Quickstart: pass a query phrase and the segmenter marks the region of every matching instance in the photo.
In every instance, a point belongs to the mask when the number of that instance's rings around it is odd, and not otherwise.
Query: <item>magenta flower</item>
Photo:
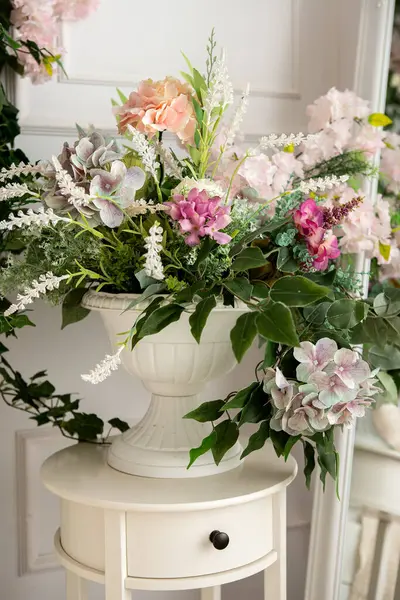
[[[340,251],[338,247],[338,241],[336,237],[331,231],[326,232],[322,242],[318,247],[315,257],[313,261],[313,266],[316,270],[320,271],[324,271],[328,266],[330,259],[337,259],[340,255]]]
[[[188,234],[185,238],[185,242],[190,246],[195,246],[199,244],[202,237],[209,236],[221,245],[229,243],[232,237],[222,231],[231,221],[231,217],[229,216],[230,206],[221,206],[222,199],[218,196],[210,197],[205,190],[200,191],[194,187],[189,193],[186,200],[183,195],[177,194],[173,196],[173,201],[165,203],[168,208],[170,216],[173,220],[178,222],[179,227],[182,234]]]
[[[323,370],[333,358],[338,349],[336,342],[334,340],[327,338],[321,338],[315,345],[308,341],[301,342],[299,347],[294,348],[293,353],[296,360],[300,363],[297,368],[296,373],[298,380],[304,382],[308,382],[310,377],[314,372]]]
[[[324,220],[324,212],[322,208],[318,206],[312,198],[309,198],[301,204],[299,208],[294,214],[294,222],[300,234],[307,238],[315,232],[318,228],[322,227]]]

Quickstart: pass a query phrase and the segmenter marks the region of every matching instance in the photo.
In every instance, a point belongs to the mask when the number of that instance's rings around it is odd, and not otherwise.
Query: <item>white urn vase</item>
[[[146,337],[137,344],[132,351],[126,347],[121,354],[122,362],[127,371],[141,379],[145,387],[151,394],[151,402],[145,415],[139,423],[115,439],[109,449],[108,462],[111,467],[128,474],[159,478],[176,478],[209,476],[239,467],[242,448],[238,441],[228,452],[217,467],[210,451],[198,458],[188,470],[189,450],[199,446],[212,429],[211,424],[182,418],[201,404],[199,395],[209,381],[227,374],[237,365],[230,343],[230,332],[238,317],[246,311],[246,307],[237,308],[221,306],[211,312],[198,345],[191,333],[189,323],[190,312],[184,312],[179,320],[169,325],[159,333]],[[138,305],[133,309],[125,310],[135,297],[131,294],[113,294],[89,291],[82,301],[83,307],[100,312],[112,344],[116,346],[121,337],[121,333],[129,331],[146,304]]]

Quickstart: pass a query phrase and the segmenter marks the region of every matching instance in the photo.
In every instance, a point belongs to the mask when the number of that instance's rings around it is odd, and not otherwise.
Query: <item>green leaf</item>
[[[269,298],[269,288],[264,282],[260,281],[252,281],[253,290],[252,291],[251,295],[256,298],[265,299]]]
[[[298,436],[290,436],[285,445],[283,455],[286,462],[294,445],[303,437],[300,435],[296,435]]]
[[[275,342],[270,342],[272,341],[268,340],[267,341],[265,349],[265,354],[263,363],[261,367],[263,369],[269,368],[273,366],[276,362],[276,354],[278,346]]]
[[[62,322],[61,329],[64,329],[67,325],[81,321],[90,313],[90,310],[81,306],[81,300],[88,290],[84,287],[79,287],[69,291],[63,299],[62,310]]]
[[[259,383],[252,392],[248,401],[245,405],[240,414],[239,427],[246,423],[256,423],[267,418],[265,406],[268,402],[268,397],[264,391],[263,387],[263,383]]]
[[[258,314],[255,312],[249,312],[240,316],[237,320],[235,325],[230,333],[230,337],[233,351],[237,361],[240,363],[244,355],[251,346],[257,333],[257,327],[256,322]]]
[[[288,247],[280,247],[278,254],[277,263],[277,267],[280,271],[288,273],[292,273],[298,270],[299,267],[296,261],[292,256],[290,251]]]
[[[392,316],[398,314],[400,311],[400,289],[394,288],[386,288],[384,293],[386,297],[390,300],[389,307],[387,313],[388,316]]]
[[[194,108],[199,129],[201,130],[203,120],[203,116],[204,114],[202,109],[199,103],[195,97],[193,95],[192,100],[192,101]]]
[[[76,413],[72,419],[63,422],[63,427],[68,434],[72,436],[76,435],[80,441],[95,441],[99,435],[102,435],[104,428],[104,423],[96,414]]]
[[[396,347],[392,345],[385,345],[383,349],[375,345],[369,351],[368,357],[369,361],[373,367],[377,368],[377,367],[381,368],[386,371],[391,370],[400,369],[400,350]]]
[[[207,91],[208,87],[204,79],[204,78],[196,68],[193,68],[193,74],[194,88],[196,92],[199,97],[201,96],[201,90]]]
[[[249,439],[248,444],[241,454],[241,460],[247,456],[251,453],[255,451],[260,450],[265,444],[270,435],[269,421],[263,421],[260,425],[258,431],[251,435]]]
[[[9,320],[12,327],[17,329],[22,328],[26,326],[31,326],[35,327],[35,325],[29,318],[26,314],[14,314],[9,317]]]
[[[303,440],[304,456],[305,460],[304,473],[306,481],[306,485],[308,489],[310,489],[311,483],[311,477],[313,472],[315,468],[315,450],[313,445],[308,442]]]
[[[242,277],[237,277],[236,279],[230,280],[224,282],[224,287],[230,291],[233,295],[245,301],[249,301],[253,293],[253,286],[246,278]]]
[[[337,329],[351,329],[366,318],[369,310],[368,304],[360,301],[348,299],[343,299],[335,301],[331,304],[327,312],[327,319],[330,324]]]
[[[325,320],[327,312],[332,303],[329,302],[322,302],[316,305],[304,307],[303,314],[306,321],[315,325],[322,325]]]
[[[153,283],[148,286],[141,295],[137,298],[131,301],[127,307],[123,312],[123,313],[136,307],[136,306],[152,296],[161,293],[165,288],[165,283]]]
[[[268,262],[259,247],[250,247],[243,250],[237,255],[232,265],[232,270],[237,272],[260,267],[264,266]]]
[[[206,259],[215,246],[216,246],[216,242],[211,238],[207,236],[202,243],[199,251],[197,257],[196,261],[193,267],[194,270],[197,270],[199,267]]]
[[[197,343],[200,343],[201,335],[211,311],[216,307],[216,301],[215,296],[209,296],[200,301],[196,306],[195,310],[189,318],[189,323],[191,328],[191,332]]]
[[[337,466],[336,459],[335,451],[330,448],[332,447],[327,447],[317,444],[318,463],[321,469],[320,478],[325,490],[326,475],[328,472],[334,481],[336,481],[337,474],[336,467]]]
[[[110,426],[118,430],[123,433],[124,432],[130,429],[129,424],[116,417],[109,420],[108,423]]]
[[[276,431],[272,429],[270,431],[270,438],[275,450],[275,452],[278,457],[283,456],[285,449],[287,443],[290,436],[286,432],[282,431]]]
[[[216,465],[219,465],[221,461],[230,448],[232,448],[237,441],[239,434],[238,426],[230,420],[224,420],[215,427],[214,431],[216,435],[216,441],[211,449]]]
[[[302,307],[309,305],[327,296],[332,291],[328,288],[315,283],[309,279],[302,276],[285,276],[274,283],[270,293],[271,299],[277,302],[281,302],[287,306]]]
[[[271,341],[291,346],[299,346],[299,340],[296,329],[290,309],[281,302],[270,302],[257,317],[257,328],[260,335]]]
[[[142,290],[146,288],[150,285],[156,283],[158,283],[156,279],[153,278],[148,276],[145,270],[146,269],[142,269],[136,272],[135,271],[135,276],[138,281]]]
[[[55,388],[49,381],[45,381],[39,384],[33,384],[29,385],[29,390],[32,396],[36,398],[48,398],[52,396],[55,390]]]
[[[368,118],[368,122],[375,127],[384,127],[389,125],[393,122],[392,121],[388,116],[382,113],[371,113]]]
[[[183,418],[188,419],[192,419],[202,423],[216,421],[222,416],[222,412],[224,404],[224,400],[216,400],[214,401],[209,401],[202,404],[198,407],[192,411],[186,414]]]
[[[346,348],[351,349],[350,343],[343,337],[338,334],[338,333],[331,329],[321,329],[316,331],[312,334],[311,339],[315,342],[322,338],[328,337],[334,340],[338,344],[339,348]]]
[[[257,229],[244,236],[240,241],[232,247],[228,255],[232,257],[238,254],[246,245],[250,243],[257,238],[261,238],[263,233],[271,232],[281,227],[285,224],[289,222],[289,218],[285,218],[284,220],[276,221],[271,221],[263,225]]]
[[[242,409],[250,398],[252,393],[258,386],[258,382],[253,382],[247,387],[243,389],[236,393],[234,397],[227,401],[224,405],[222,410],[237,409]]]
[[[217,439],[217,435],[214,429],[208,436],[203,439],[201,445],[198,447],[191,449],[189,454],[190,460],[187,469],[189,469],[196,460],[201,456],[207,452],[212,449],[212,448],[216,443]]]
[[[383,291],[377,295],[374,299],[373,303],[373,307],[375,312],[378,316],[383,316],[387,314],[389,309],[390,301]]]
[[[373,343],[380,347],[384,347],[388,340],[388,326],[385,318],[377,317],[378,318],[368,317],[365,322],[361,323],[366,337],[365,341],[368,341]]]
[[[377,376],[382,386],[384,391],[382,395],[381,394],[379,399],[387,403],[388,402],[398,405],[398,396],[397,387],[395,382],[392,376],[388,373],[384,371],[380,371]]]
[[[323,286],[332,286],[334,282],[336,275],[336,271],[337,270],[333,269],[328,272],[322,273],[316,272],[318,273],[310,273],[305,275],[306,278],[310,280]]]
[[[138,332],[138,338],[141,339],[146,336],[156,334],[165,328],[170,324],[179,320],[184,308],[178,304],[172,303],[158,308],[153,312],[150,315],[145,321]]]
[[[128,100],[127,96],[118,88],[116,90],[120,99],[122,104],[125,104]]]
[[[191,158],[192,158],[194,164],[197,165],[199,164],[201,158],[201,154],[199,150],[194,146],[188,146],[189,153]]]

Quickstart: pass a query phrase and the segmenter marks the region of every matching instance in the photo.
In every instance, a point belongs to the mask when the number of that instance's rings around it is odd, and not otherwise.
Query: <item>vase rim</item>
[[[131,301],[141,296],[141,294],[129,293],[113,293],[100,291],[88,290],[82,300],[82,306],[91,310],[104,311],[104,310],[117,311],[125,310]],[[213,310],[213,312],[242,312],[245,310],[249,310],[247,306],[244,302],[239,302],[235,300],[235,306],[226,306],[222,304],[216,306]],[[149,299],[145,299],[144,301],[126,312],[140,312],[146,308]],[[167,296],[164,294],[156,294],[150,298],[158,296]],[[190,309],[190,304],[188,308]]]

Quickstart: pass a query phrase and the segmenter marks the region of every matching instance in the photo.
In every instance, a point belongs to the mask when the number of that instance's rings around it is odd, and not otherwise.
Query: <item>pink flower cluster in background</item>
[[[30,40],[34,42],[41,48],[45,48],[55,55],[59,55],[62,50],[55,45],[55,41],[58,31],[58,24],[60,20],[74,20],[84,18],[97,8],[100,0],[12,0],[13,9],[11,15],[11,21],[15,29],[15,39],[25,41]],[[51,77],[43,64],[39,65],[30,53],[18,51],[18,59],[24,68],[24,75],[30,77],[34,83],[41,83]]]
[[[328,338],[322,338],[315,345],[310,342],[301,342],[300,347],[294,349],[294,357],[300,363],[296,370],[297,381],[288,381],[278,368],[267,370],[264,382],[264,389],[271,397],[274,409],[271,428],[278,431],[282,430],[293,436],[301,434],[310,435],[328,429],[334,425],[352,426],[355,418],[364,416],[365,408],[372,404],[374,395],[381,390],[375,385],[377,381],[366,362],[362,360],[357,352],[346,349],[338,349],[336,342]]]
[[[313,262],[313,267],[317,270],[322,271],[327,268],[330,259],[335,259],[340,255],[340,251],[338,247],[338,241],[336,237],[330,229],[326,229],[323,207],[317,205],[314,199],[309,198],[301,204],[299,208],[294,214],[294,223],[301,236],[305,239],[309,253],[314,257]]]
[[[115,113],[120,116],[119,126],[120,132],[124,132],[129,124],[141,132],[147,134],[149,138],[160,132],[166,131],[176,134],[183,143],[190,143],[193,139],[196,123],[193,105],[191,98],[192,92],[190,86],[172,77],[167,77],[160,81],[154,81],[150,79],[140,82],[138,90],[131,93],[126,103],[115,109]]]
[[[205,190],[200,191],[194,187],[189,193],[186,198],[182,195],[176,193],[173,197],[173,202],[169,202],[165,203],[169,210],[169,214],[173,220],[178,222],[179,228],[182,234],[186,234],[185,241],[187,245],[192,246],[199,245],[201,237],[208,236],[215,240],[219,245],[228,244],[232,237],[222,231],[231,221],[231,217],[229,216],[230,206],[225,205],[221,206],[222,199],[218,196],[210,197]]]

